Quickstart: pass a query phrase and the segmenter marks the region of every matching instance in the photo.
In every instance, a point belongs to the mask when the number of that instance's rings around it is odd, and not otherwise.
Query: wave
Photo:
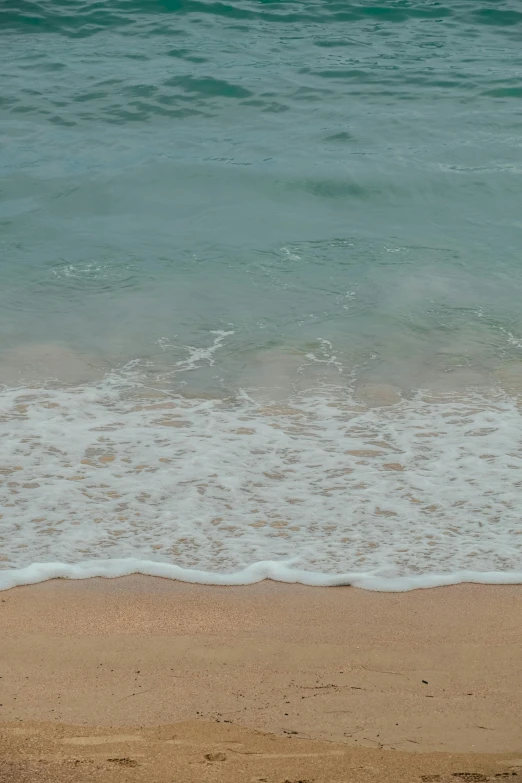
[[[265,580],[322,587],[349,586],[380,592],[400,592],[466,583],[475,583],[493,585],[506,584],[522,584],[522,571],[509,573],[494,571],[485,572],[465,571],[443,574],[420,574],[404,576],[386,577],[370,572],[356,572],[333,575],[308,571],[293,567],[291,562],[261,561],[236,572],[220,574],[201,570],[185,568],[172,564],[130,558],[123,559],[88,561],[76,564],[50,563],[37,563],[22,569],[10,569],[0,572],[0,591],[17,586],[35,584],[54,579],[82,580],[96,577],[115,578],[139,574],[204,585],[229,586],[251,585]]]
[[[78,387],[5,389],[0,394],[0,501],[3,513],[0,528],[0,580],[4,583],[36,573],[44,578],[75,575],[79,566],[58,564],[88,563],[93,575],[106,568],[111,576],[147,568],[167,577],[226,584],[265,578],[285,578],[306,583],[398,586],[486,579],[488,574],[504,574],[503,579],[516,579],[522,564],[519,506],[522,420],[517,399],[500,392],[439,395],[420,394],[405,400],[385,387],[365,391],[380,397],[378,406],[359,403],[348,388],[325,386],[321,391],[293,394],[274,404],[245,391],[229,400],[184,396],[143,387],[143,372],[138,368]],[[189,357],[177,363],[176,373],[213,362],[228,333],[218,332],[210,347],[189,350]],[[276,353],[264,358],[265,378],[280,378],[279,367],[289,357]],[[319,358],[339,377],[336,355],[325,341]]]

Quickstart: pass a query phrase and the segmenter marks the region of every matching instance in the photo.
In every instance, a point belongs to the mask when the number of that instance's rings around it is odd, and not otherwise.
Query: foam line
[[[77,564],[49,563],[35,563],[25,568],[0,571],[0,592],[16,586],[35,584],[57,578],[79,580],[97,577],[114,578],[137,574],[165,578],[190,583],[221,586],[249,585],[268,579],[279,582],[323,587],[349,585],[364,589],[383,592],[400,592],[466,583],[493,584],[522,584],[522,572],[486,572],[466,571],[444,574],[431,574],[391,577],[385,577],[369,572],[355,572],[336,575],[312,572],[292,567],[292,562],[261,561],[234,573],[220,573],[184,568],[172,564],[131,558],[123,559],[85,561]]]
[[[498,390],[437,396],[421,392],[388,405],[372,407],[359,404],[348,388],[329,386],[294,394],[281,403],[268,403],[251,390],[234,401],[149,393],[139,367],[85,386],[0,390],[0,586],[6,587],[58,577],[75,578],[143,573],[206,584],[246,584],[265,579],[321,585],[351,584],[368,589],[403,590],[462,582],[522,582],[522,541],[520,535],[521,445],[522,417],[518,399]]]

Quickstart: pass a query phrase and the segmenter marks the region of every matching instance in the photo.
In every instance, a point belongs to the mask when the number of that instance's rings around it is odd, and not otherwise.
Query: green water
[[[345,374],[416,386],[457,370],[464,380],[493,379],[501,364],[518,360],[522,338],[521,312],[522,10],[516,2],[358,2],[164,2],[125,0],[106,2],[4,0],[0,8],[1,70],[0,332],[3,348],[57,343],[76,353],[100,357],[110,366],[139,357],[167,365],[183,358],[186,345],[202,349],[212,343],[212,330],[231,331],[219,355],[219,376],[233,387],[238,372],[243,380],[257,351],[273,348],[305,355],[328,339]]]

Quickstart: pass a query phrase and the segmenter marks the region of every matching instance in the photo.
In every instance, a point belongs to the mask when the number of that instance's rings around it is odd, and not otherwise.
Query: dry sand
[[[349,588],[314,588],[267,583],[241,588],[215,588],[144,577],[113,580],[59,581],[0,592],[0,782],[111,780],[183,783],[192,781],[345,783],[352,781],[476,781],[504,777],[522,780],[522,587],[468,585],[398,594],[373,593]]]

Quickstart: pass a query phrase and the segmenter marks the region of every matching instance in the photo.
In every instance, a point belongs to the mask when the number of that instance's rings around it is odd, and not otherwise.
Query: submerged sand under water
[[[296,352],[275,350],[256,355],[251,380],[262,385],[203,393],[178,383],[203,367],[217,370],[214,354],[223,347],[224,334],[218,333],[209,349],[193,354],[169,374],[141,361],[109,372],[102,361],[76,355],[61,345],[42,345],[4,354],[3,371],[26,373],[23,385],[11,383],[1,391],[0,494],[4,511],[0,536],[0,585],[6,586],[58,576],[119,575],[135,571],[203,581],[245,582],[267,577],[328,584],[337,576],[344,582],[380,589],[400,589],[427,584],[466,580],[515,581],[522,570],[522,540],[518,516],[521,418],[518,390],[518,365],[506,365],[501,372],[504,385],[446,389],[443,385],[417,392],[371,381],[349,383],[339,370],[335,353],[330,349],[321,382],[312,386]],[[251,573],[239,574],[256,563],[268,563]],[[36,562],[50,565],[20,572]]]

